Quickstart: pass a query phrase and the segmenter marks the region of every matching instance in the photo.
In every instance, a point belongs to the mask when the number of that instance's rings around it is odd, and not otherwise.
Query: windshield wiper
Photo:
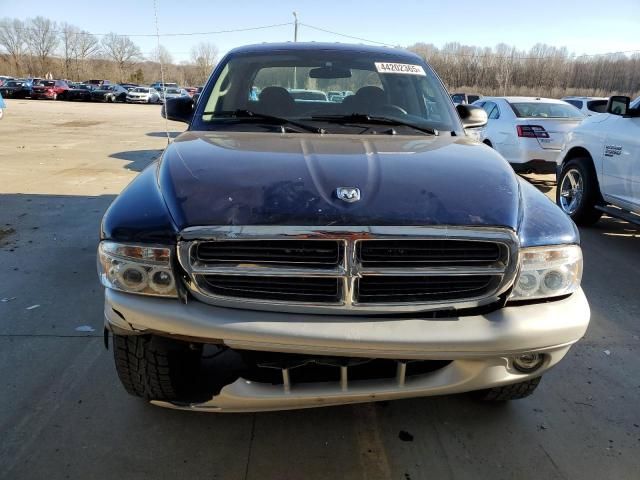
[[[236,110],[205,112],[202,115],[212,115],[213,117],[224,118],[234,118],[245,121],[266,121],[275,123],[281,126],[291,125],[308,132],[317,133],[321,134],[326,133],[324,129],[299,122],[282,117],[259,113],[244,109],[236,109]]]
[[[440,135],[437,130],[432,128],[419,126],[409,122],[390,117],[378,116],[365,114],[355,113],[348,115],[326,115],[312,116],[310,120],[319,121],[325,121],[331,123],[347,124],[351,123],[372,124],[405,126],[417,130],[430,135]]]

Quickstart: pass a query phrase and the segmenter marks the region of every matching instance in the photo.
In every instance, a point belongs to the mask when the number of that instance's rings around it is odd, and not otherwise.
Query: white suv
[[[585,115],[589,116],[605,112],[608,101],[608,97],[598,97],[576,96],[568,96],[561,99],[581,110]]]
[[[595,223],[603,213],[622,218],[633,223],[640,223],[640,96],[631,103],[628,97],[615,96],[610,98],[605,113],[590,117],[568,135],[567,141],[558,159],[558,173],[557,203],[577,224],[586,225]]]

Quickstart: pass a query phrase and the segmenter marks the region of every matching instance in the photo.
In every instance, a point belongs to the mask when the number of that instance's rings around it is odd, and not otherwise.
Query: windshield
[[[523,102],[515,102],[510,104],[517,117],[522,118],[555,118],[580,119],[584,117],[584,114],[574,106],[566,103]]]
[[[234,56],[224,65],[213,85],[209,86],[200,99],[201,111],[195,119],[196,128],[209,129],[248,129],[246,122],[229,120],[230,113],[242,111],[271,116],[289,120],[304,120],[305,124],[325,129],[328,133],[353,133],[354,126],[349,122],[336,123],[334,117],[363,118],[367,116],[398,120],[399,124],[403,124],[402,133],[421,134],[411,130],[411,125],[442,131],[452,131],[460,128],[446,93],[432,70],[416,59],[413,64],[407,64],[407,57],[387,54],[374,55],[353,51],[317,51],[275,52]],[[359,126],[359,133],[378,133],[373,129]],[[260,127],[256,116],[253,129]],[[336,92],[343,92],[338,100]]]
[[[6,85],[6,86],[11,87],[20,87],[24,85],[24,83],[23,82],[9,81]]]
[[[166,90],[167,95],[168,94],[180,94],[180,90],[172,88],[170,88]]]
[[[145,88],[135,88],[131,90],[132,92],[141,93],[149,93],[149,89]]]
[[[48,87],[56,85],[54,81],[42,81],[38,83],[41,85],[46,86]]]

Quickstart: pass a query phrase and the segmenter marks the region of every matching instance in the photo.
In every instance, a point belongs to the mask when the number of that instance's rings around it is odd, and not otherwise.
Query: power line
[[[293,25],[294,22],[286,22],[284,23],[258,26],[232,29],[203,32],[185,32],[163,33],[159,34],[160,37],[195,36],[206,35],[212,35],[230,33],[242,32],[266,29],[274,28]],[[77,35],[98,36],[103,36],[114,35],[120,37],[158,37],[155,33],[150,34],[132,33],[95,33],[83,31],[53,30],[52,33]],[[21,28],[17,28],[17,30],[28,31],[29,27],[23,27]]]
[[[524,57],[517,55],[505,55],[501,56],[493,54],[477,54],[451,53],[438,51],[437,53],[444,56],[479,58],[485,57],[494,58],[505,58],[523,60],[536,60],[550,58],[555,58],[558,56],[554,55],[528,57]],[[395,48],[398,48],[398,45],[394,45],[383,42],[345,34],[304,23],[298,24],[311,29],[343,37]],[[564,58],[581,58],[586,57],[609,56],[623,54],[627,54],[640,53],[640,49],[635,50],[630,50],[613,52],[590,54],[582,54],[580,55],[574,54],[569,55]]]
[[[315,30],[343,37],[366,42],[395,48],[397,46],[377,41],[355,36],[345,34],[318,27],[304,23],[299,23],[299,25]]]

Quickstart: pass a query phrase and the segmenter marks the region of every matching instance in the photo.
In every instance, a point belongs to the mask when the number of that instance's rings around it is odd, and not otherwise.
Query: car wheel
[[[476,400],[488,402],[503,402],[525,398],[529,396],[534,392],[541,380],[541,377],[537,377],[523,382],[472,392],[472,395]]]
[[[577,158],[567,162],[563,167],[558,182],[556,193],[556,201],[563,211],[573,219],[576,224],[587,226],[596,223],[601,217],[603,212],[595,208],[600,198],[598,183],[596,174],[591,165],[589,159],[583,158]]]
[[[116,369],[120,380],[126,390],[129,394],[151,400],[162,400],[166,401],[177,400],[184,397],[197,373],[200,362],[201,348],[191,349],[189,343],[155,336],[123,336],[114,334],[114,357]]]

